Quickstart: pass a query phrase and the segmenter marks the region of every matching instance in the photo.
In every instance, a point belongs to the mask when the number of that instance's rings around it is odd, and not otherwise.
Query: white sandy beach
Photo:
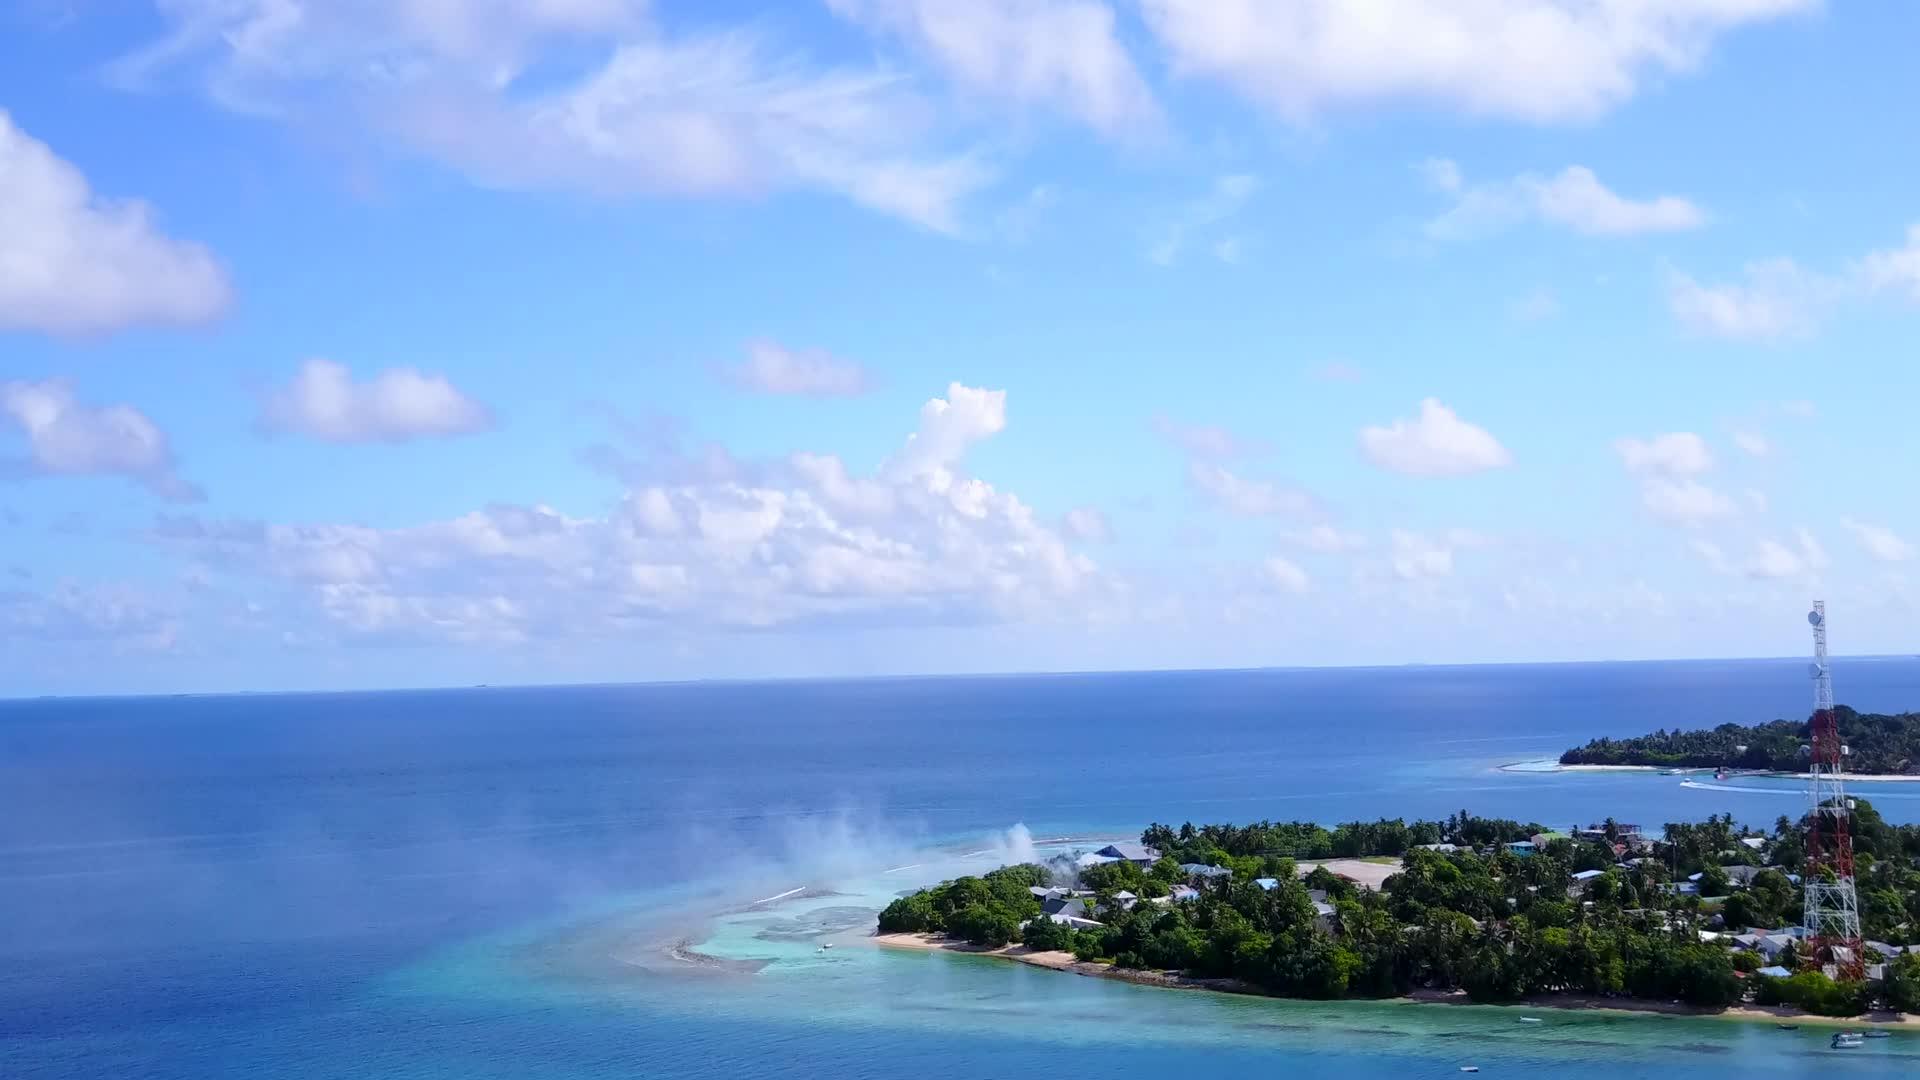
[[[1715,770],[1703,767],[1682,767],[1586,764],[1564,765],[1553,762],[1551,768],[1542,767],[1544,762],[1516,762],[1501,766],[1501,771],[1532,772],[1574,772],[1671,773],[1687,775],[1711,775]],[[1920,783],[1920,775],[1866,774],[1842,774],[1843,779],[1850,782],[1875,783]],[[1728,774],[1729,781],[1741,779],[1770,779],[1805,780],[1805,774],[1770,771],[1735,771]]]
[[[1715,1009],[1670,1002],[1620,998],[1604,998],[1570,993],[1530,997],[1514,1004],[1528,1008],[1626,1014],[1650,1014],[1727,1019],[1748,1022],[1783,1022],[1839,1028],[1884,1027],[1906,1030],[1920,1027],[1920,1016],[1887,1012],[1844,1018],[1816,1016],[1788,1008],[1746,1005]],[[1201,990],[1270,997],[1258,988],[1234,979],[1199,979],[1171,973],[1116,968],[1109,964],[1076,960],[1069,952],[1035,952],[1017,944],[989,949],[922,933],[876,934],[866,939],[879,947],[974,954],[1006,959],[1058,971],[1172,989]],[[1463,990],[1415,990],[1397,1001],[1410,1004],[1463,1006],[1474,1004]]]

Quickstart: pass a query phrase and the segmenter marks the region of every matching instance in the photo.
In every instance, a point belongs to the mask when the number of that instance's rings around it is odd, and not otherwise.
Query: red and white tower
[[[1814,661],[1811,668],[1815,689],[1815,707],[1811,721],[1808,831],[1803,872],[1807,953],[1813,963],[1832,962],[1841,978],[1859,979],[1864,975],[1863,947],[1854,877],[1854,858],[1850,832],[1853,804],[1844,791],[1843,776],[1848,749],[1842,742],[1835,716],[1827,649],[1827,628],[1824,601],[1815,601],[1808,618],[1814,634]]]

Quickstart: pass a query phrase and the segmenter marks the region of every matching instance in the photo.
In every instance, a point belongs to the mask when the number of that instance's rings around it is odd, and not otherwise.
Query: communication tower
[[[1864,975],[1863,947],[1854,877],[1854,857],[1851,838],[1851,816],[1855,805],[1844,790],[1843,776],[1848,749],[1841,740],[1834,711],[1827,647],[1827,627],[1824,601],[1815,601],[1808,618],[1814,636],[1814,660],[1810,670],[1815,687],[1815,706],[1810,726],[1809,813],[1803,878],[1805,894],[1805,938],[1807,959],[1813,964],[1832,963],[1841,978],[1859,979]]]

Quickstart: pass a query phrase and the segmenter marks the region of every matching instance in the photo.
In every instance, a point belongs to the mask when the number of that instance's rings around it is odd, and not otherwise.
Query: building
[[[1253,883],[1265,891],[1271,891],[1278,887],[1279,883],[1277,879],[1264,877],[1255,879]]]
[[[1183,902],[1197,900],[1200,895],[1199,890],[1190,885],[1181,884],[1173,887],[1171,895],[1173,902]]]
[[[1568,890],[1569,898],[1578,898],[1584,895],[1588,883],[1599,877],[1603,876],[1607,871],[1599,870],[1585,870],[1570,875]]]
[[[1154,850],[1135,843],[1114,843],[1098,849],[1094,854],[1110,861],[1129,861],[1144,868],[1152,865],[1159,859],[1159,854]]]
[[[1181,865],[1182,871],[1186,873],[1190,879],[1202,879],[1209,880],[1225,878],[1230,878],[1232,873],[1230,869],[1218,866],[1205,864],[1190,863]]]
[[[1510,842],[1504,845],[1506,851],[1511,854],[1524,857],[1534,855],[1537,846],[1533,840],[1522,840]]]

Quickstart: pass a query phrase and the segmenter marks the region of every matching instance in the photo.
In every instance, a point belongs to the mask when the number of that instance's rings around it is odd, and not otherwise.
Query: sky
[[[17,0],[0,10],[0,696],[969,672],[1780,656],[1806,651],[1808,601],[1826,598],[1836,653],[1917,653],[1920,270],[1919,6],[1827,0],[831,0],[122,0]]]

